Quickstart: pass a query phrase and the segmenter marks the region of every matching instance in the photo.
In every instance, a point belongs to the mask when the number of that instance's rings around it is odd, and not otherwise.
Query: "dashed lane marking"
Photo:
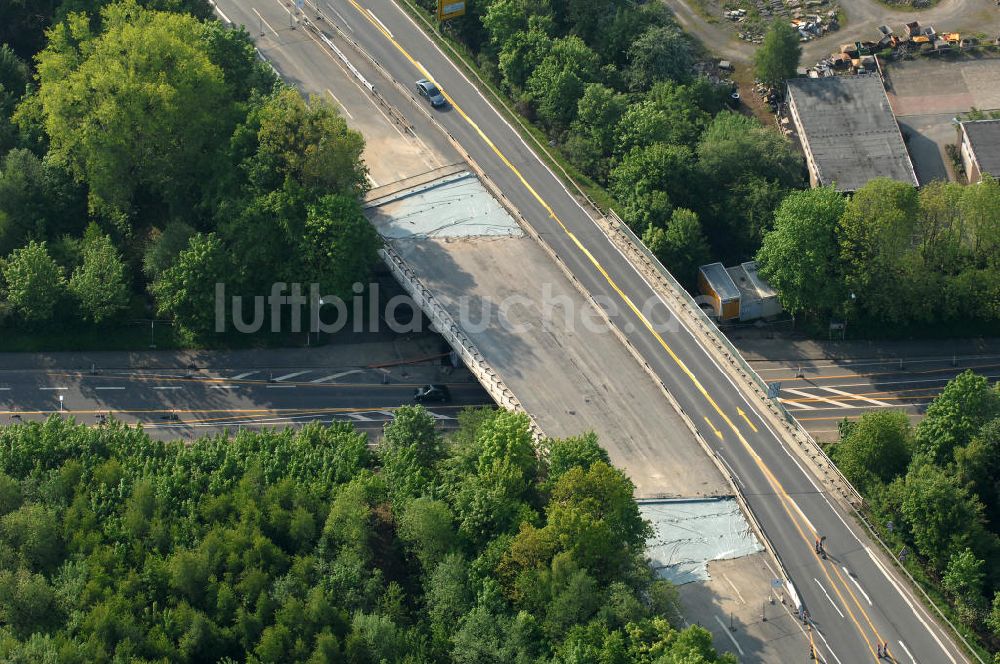
[[[247,372],[241,373],[237,375],[232,377],[233,380],[239,380],[244,379],[250,376],[261,372],[257,371],[249,371]]]
[[[287,380],[309,373],[309,370],[301,371],[291,373],[275,378],[274,380],[279,382]]]

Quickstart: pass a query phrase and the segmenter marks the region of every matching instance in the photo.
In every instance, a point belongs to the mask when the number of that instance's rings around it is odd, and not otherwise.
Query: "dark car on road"
[[[440,91],[434,83],[426,79],[421,79],[415,83],[418,94],[428,100],[433,107],[442,107],[446,104],[446,100]]]
[[[451,396],[448,387],[444,385],[427,385],[416,389],[414,396],[414,401],[421,403],[428,403],[432,402],[445,403],[451,401]]]

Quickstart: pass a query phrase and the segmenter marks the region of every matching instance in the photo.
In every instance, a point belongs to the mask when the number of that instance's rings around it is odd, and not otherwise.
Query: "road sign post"
[[[466,11],[466,4],[465,0],[438,0],[437,16],[438,21],[443,22],[464,15]]]

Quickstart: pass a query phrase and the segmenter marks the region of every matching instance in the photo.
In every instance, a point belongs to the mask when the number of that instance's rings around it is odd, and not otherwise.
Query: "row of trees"
[[[32,58],[33,69],[8,46],[0,50],[0,252],[0,313],[6,312],[6,324],[42,324],[62,314],[65,320],[110,321],[131,311],[141,313],[150,294],[157,310],[193,333],[212,331],[215,282],[225,282],[230,294],[265,295],[274,281],[319,283],[323,294],[349,295],[352,283],[364,280],[377,257],[379,239],[360,211],[359,198],[369,187],[362,159],[363,140],[332,107],[317,100],[307,103],[294,89],[279,84],[271,70],[257,58],[247,32],[224,29],[203,2],[127,0],[103,6],[99,14],[77,13],[77,4],[68,0],[48,12],[57,21],[47,30],[43,48]],[[7,8],[13,25],[31,23],[37,8],[16,4]]]
[[[676,589],[655,577],[642,556],[648,529],[632,497],[633,486],[591,435],[547,442],[544,456],[537,455],[525,417],[501,411],[468,411],[455,435],[443,440],[426,410],[403,407],[373,454],[364,435],[346,424],[208,438],[191,444],[154,442],[142,431],[114,421],[93,429],[59,419],[0,428],[0,659],[13,662],[174,661],[322,662],[595,663],[736,662],[713,651],[710,633],[697,626],[679,629]]]
[[[762,274],[776,287],[786,311],[822,319],[830,314],[877,324],[910,325],[962,321],[1000,322],[1000,183],[988,177],[979,185],[963,186],[956,183],[935,182],[920,188],[887,179],[874,179],[848,198],[829,187],[796,192],[784,199],[775,216],[773,231],[767,233],[757,257]]]
[[[747,259],[757,248],[778,203],[789,190],[803,184],[803,162],[790,143],[777,132],[750,118],[725,111],[732,88],[694,74],[700,48],[680,29],[662,3],[641,3],[630,0],[567,0],[533,3],[522,0],[496,0],[469,5],[469,14],[448,24],[477,55],[481,69],[506,91],[524,116],[538,123],[575,166],[611,193],[623,217],[683,282],[694,283],[697,266],[713,257],[725,260]],[[430,10],[434,3],[422,0]]]
[[[986,378],[968,371],[953,379],[928,408],[924,419],[914,429],[902,411],[878,411],[865,415],[856,423],[844,422],[841,427],[841,440],[832,450],[832,458],[867,499],[876,525],[887,539],[912,551],[928,574],[950,600],[965,625],[977,631],[992,648],[1000,651],[1000,385],[990,385]]]

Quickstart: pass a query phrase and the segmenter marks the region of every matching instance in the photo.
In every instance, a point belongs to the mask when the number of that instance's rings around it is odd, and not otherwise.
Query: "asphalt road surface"
[[[832,440],[837,438],[837,423],[846,418],[851,421],[875,410],[898,410],[904,412],[914,424],[920,420],[929,405],[951,379],[966,370],[971,370],[993,382],[1000,380],[1000,356],[950,358],[936,357],[897,359],[864,359],[830,362],[752,362],[753,367],[764,380],[781,384],[780,399],[792,415],[818,439]]]
[[[0,371],[0,422],[42,420],[56,413],[90,425],[109,415],[131,424],[141,423],[152,436],[161,439],[190,438],[243,428],[298,426],[310,422],[347,421],[375,436],[393,416],[393,411],[400,406],[414,403],[413,394],[419,383],[383,383],[379,370],[355,369],[340,370],[271,369],[204,371],[109,371],[96,374],[67,371]],[[452,400],[445,404],[426,404],[442,429],[455,428],[457,413],[466,407],[494,405],[483,389],[462,369],[448,385]]]
[[[384,66],[391,76],[408,87],[419,78],[432,78],[450,99],[448,107],[437,112],[437,118],[556,251],[588,291],[609,304],[611,320],[620,327],[695,422],[712,447],[734,471],[750,505],[789,572],[815,628],[812,634],[820,661],[848,664],[877,661],[876,642],[888,642],[893,661],[953,662],[968,661],[897,577],[890,572],[871,542],[811,476],[725,372],[702,347],[699,339],[673,317],[667,305],[606,237],[585,210],[469,80],[392,0],[337,0],[321,3],[329,18],[343,22],[351,37]],[[288,20],[287,7],[276,0],[221,0],[218,7],[232,22],[257,25],[256,10],[275,27]],[[816,556],[812,545],[818,535],[827,536],[827,558]]]

